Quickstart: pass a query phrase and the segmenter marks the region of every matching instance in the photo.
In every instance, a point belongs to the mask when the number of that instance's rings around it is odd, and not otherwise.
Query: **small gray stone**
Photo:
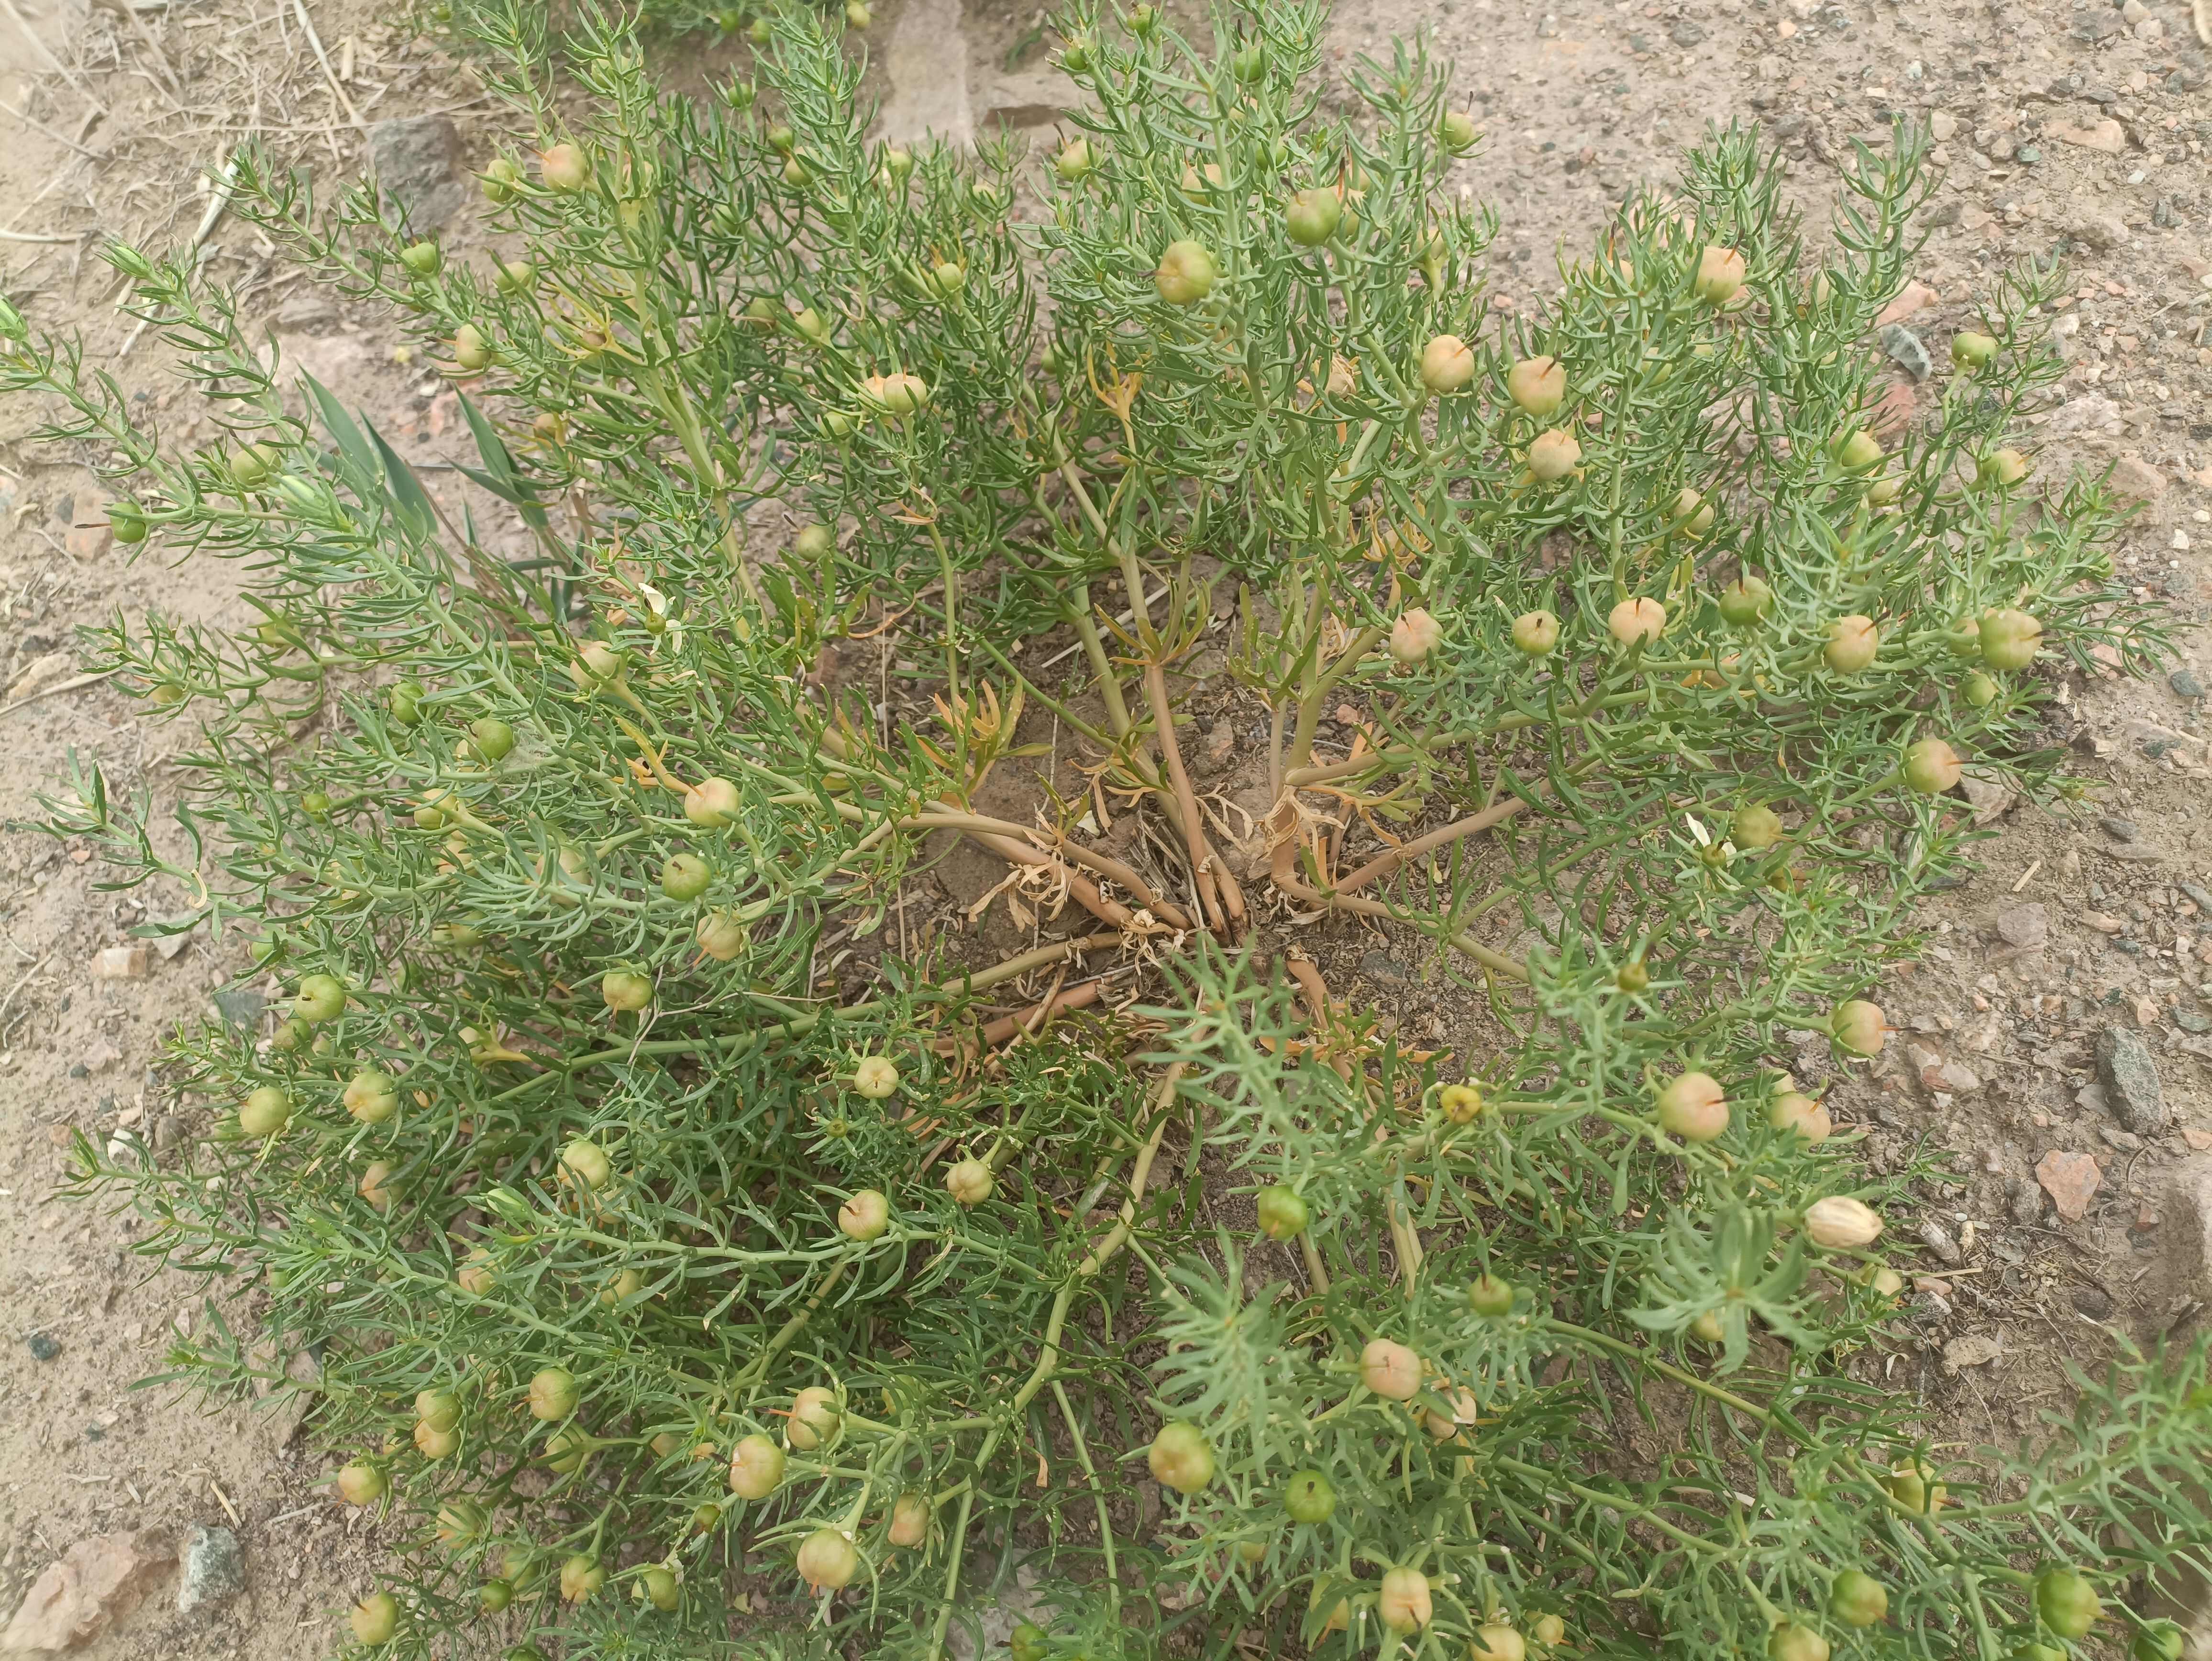
[[[212,1000],[218,1013],[227,1025],[240,1030],[250,1029],[258,1023],[266,1006],[266,999],[261,992],[250,987],[228,987],[216,991]]]
[[[2088,210],[2075,215],[2065,222],[2063,228],[2067,234],[2076,241],[2095,249],[2106,250],[2125,244],[2130,239],[2126,224],[2115,215]]]
[[[26,1342],[34,1360],[42,1362],[52,1360],[60,1354],[61,1347],[57,1341],[43,1332],[34,1332],[28,1335]]]
[[[329,298],[319,290],[310,289],[289,296],[279,307],[273,323],[278,332],[295,332],[319,335],[326,333],[338,323],[337,311]]]
[[[2112,1027],[2099,1034],[2095,1051],[2097,1070],[2115,1116],[2125,1129],[2144,1136],[2158,1135],[2166,1129],[2167,1113],[2155,1058],[2142,1037],[2129,1029]]]
[[[1702,43],[1706,37],[1705,31],[1700,25],[1686,18],[1674,24],[1669,31],[1669,38],[1677,47],[1690,48]]]
[[[236,1535],[231,1529],[194,1524],[185,1548],[183,1574],[176,1607],[184,1614],[228,1601],[244,1589],[245,1580],[241,1548]]]
[[[2042,1219],[2045,1199],[2043,1192],[2036,1183],[2024,1178],[2015,1178],[2008,1185],[2008,1213],[2015,1224],[2025,1226],[2039,1224]]]
[[[2212,891],[2194,883],[2185,881],[2179,884],[2181,892],[2204,913],[2212,915]]]
[[[2100,1288],[2084,1287],[2074,1292],[2072,1302],[2078,1313],[2089,1320],[2100,1322],[2108,1319],[2113,1312],[2115,1307],[2112,1299]]]
[[[2204,696],[2204,688],[2197,678],[2186,668],[2175,668],[2167,677],[2170,688],[2179,697],[2190,701],[2201,700]]]
[[[2112,1125],[2103,1125],[2099,1127],[2100,1136],[2111,1146],[2122,1152],[2132,1153],[2140,1152],[2144,1145],[2143,1139],[2137,1135]]]
[[[2045,945],[2048,936],[2048,916],[2045,907],[2038,903],[2027,903],[2008,908],[1996,915],[1993,921],[1996,934],[2008,945],[2023,949],[2034,949]]]
[[[1933,1219],[1925,1219],[1919,1226],[1919,1235],[1922,1241],[1945,1267],[1957,1267],[1962,1261],[1961,1250],[1949,1232]]]
[[[467,197],[460,178],[461,136],[455,124],[443,114],[387,119],[373,123],[368,129],[368,154],[370,168],[383,192],[402,210],[410,228],[419,232],[441,226],[459,210]]]
[[[1360,972],[1370,980],[1392,983],[1403,983],[1410,980],[1410,974],[1403,965],[1379,950],[1370,950],[1362,957],[1359,965]]]
[[[2103,815],[2099,818],[2099,825],[2106,834],[2119,843],[2131,844],[2140,840],[2140,830],[2134,821],[2117,815]]]

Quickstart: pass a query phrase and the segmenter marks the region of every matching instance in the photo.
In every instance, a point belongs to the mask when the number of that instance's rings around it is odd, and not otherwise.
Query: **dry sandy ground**
[[[1938,353],[2009,261],[2063,250],[2075,281],[2057,317],[2073,369],[2038,436],[2045,469],[2108,466],[2145,504],[2126,545],[2132,579],[2172,599],[2181,656],[2172,680],[2075,679],[2059,721],[2094,802],[2073,818],[1992,804],[1987,873],[1929,908],[1929,949],[1881,995],[1899,1027],[1878,1076],[1841,1095],[1885,1165],[1923,1137],[1957,1153],[1957,1182],[1931,1190],[1911,1327],[1891,1377],[1923,1392],[1960,1442],[2005,1439],[2062,1397],[2056,1357],[2094,1362],[2118,1327],[2141,1338],[2192,1323],[2205,1287],[2203,1148],[2212,1147],[2212,1004],[2198,995],[2212,941],[2212,850],[2205,843],[2205,554],[2212,549],[2212,265],[2205,58],[2185,6],[1700,1],[1666,5],[1382,0],[1340,12],[1331,48],[1339,63],[1419,27],[1455,59],[1490,138],[1466,181],[1501,209],[1499,290],[1519,307],[1541,303],[1557,248],[1580,249],[1626,187],[1666,176],[1672,155],[1713,119],[1763,119],[1790,156],[1794,185],[1816,216],[1855,135],[1878,143],[1892,112],[1936,119],[1948,168],[1917,276],[1934,297],[1907,321]],[[177,892],[104,893],[87,851],[16,830],[0,838],[0,1254],[14,1297],[0,1358],[0,1615],[71,1544],[104,1531],[228,1527],[242,1543],[245,1590],[234,1599],[183,1615],[172,1575],[85,1652],[100,1657],[297,1657],[331,1643],[331,1614],[366,1587],[370,1544],[317,1485],[325,1469],[293,1402],[210,1405],[131,1387],[186,1335],[208,1334],[210,1291],[244,1317],[251,1290],[149,1271],[129,1221],[52,1200],[69,1138],[189,1135],[149,1074],[161,1035],[179,1020],[212,1019],[235,954],[200,934],[134,978],[100,978],[100,954],[183,904]],[[209,175],[249,127],[331,182],[360,167],[362,121],[450,109],[463,170],[488,153],[473,86],[352,0],[172,0],[125,11],[64,0],[0,1],[0,283],[41,326],[81,328],[89,363],[153,405],[177,442],[205,430],[114,306],[112,275],[92,256],[101,234],[176,245],[202,222]],[[82,459],[27,444],[28,410],[0,405],[0,819],[21,820],[71,753],[98,756],[118,786],[173,798],[167,762],[187,741],[101,685],[69,688],[73,627],[155,605],[204,619],[233,614],[228,570],[128,564],[106,538]],[[1050,119],[1058,93],[1034,44],[1035,9],[939,0],[882,0],[872,34],[894,123]],[[221,220],[205,244],[210,271],[247,289],[246,313],[427,463],[453,454],[451,399],[392,359],[387,320],[310,301],[246,229]],[[1322,948],[1333,988],[1429,1016],[1443,1001],[1376,940],[1348,931]],[[2165,1121],[2099,1085],[2094,1048],[2108,1029],[2137,1038],[2162,1079]]]

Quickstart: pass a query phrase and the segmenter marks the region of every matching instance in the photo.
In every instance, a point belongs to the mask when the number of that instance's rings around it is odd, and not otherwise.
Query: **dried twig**
[[[42,58],[76,88],[80,94],[104,114],[107,113],[107,106],[90,89],[81,78],[52,52],[23,15],[13,0],[0,0],[0,9],[3,9]]]
[[[363,128],[365,125],[335,72],[302,0],[293,0],[293,11],[313,51],[314,56],[331,91],[356,128]]]
[[[0,112],[3,112],[39,133],[88,159],[98,161],[104,158],[19,110],[3,100],[0,100]]]
[[[50,697],[84,688],[106,680],[121,672],[118,669],[82,675],[31,693],[0,709],[1,719],[32,703]]]

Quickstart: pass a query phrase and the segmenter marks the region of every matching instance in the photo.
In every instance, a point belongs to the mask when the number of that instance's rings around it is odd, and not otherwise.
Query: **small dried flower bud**
[[[1581,445],[1572,435],[1562,429],[1551,429],[1540,434],[1532,441],[1528,454],[1528,465],[1532,477],[1540,482],[1554,482],[1571,473],[1581,462]]]
[[[1980,621],[1978,630],[1982,657],[1993,668],[2014,672],[2028,666],[2037,655],[2043,629],[2037,617],[2017,608],[2002,608],[1987,612]]]
[[[842,1530],[831,1527],[815,1530],[800,1543],[795,1561],[798,1571],[812,1592],[839,1590],[850,1582],[859,1567],[858,1549]]]
[[[988,1164],[979,1159],[968,1159],[957,1162],[947,1168],[944,1180],[946,1191],[963,1208],[973,1208],[988,1199],[994,1189],[994,1176]]]
[[[815,1451],[834,1435],[841,1421],[833,1391],[827,1387],[815,1386],[803,1389],[795,1394],[787,1426],[787,1435],[793,1449],[804,1452]]]
[[[1513,402],[1524,411],[1537,417],[1547,417],[1558,410],[1565,399],[1567,384],[1564,365],[1553,357],[1543,356],[1517,361],[1507,373],[1507,392]]]
[[[1663,631],[1667,620],[1666,610],[1659,602],[1646,597],[1624,600],[1613,607],[1608,617],[1608,630],[1615,640],[1626,648],[1656,642]]]
[[[1831,1018],[1831,1033],[1837,1045],[1850,1054],[1869,1058],[1881,1053],[1887,1031],[1885,1013],[1879,1006],[1864,1000],[1850,1000],[1838,1005]]]
[[[1746,278],[1746,265],[1742,255],[1735,249],[1709,245],[1703,249],[1692,287],[1697,296],[1710,304],[1721,307],[1735,298],[1742,288]]]
[[[785,1453],[766,1435],[753,1433],[740,1439],[732,1451],[727,1481],[732,1492],[746,1500],[760,1500],[773,1493],[782,1482],[787,1462]]]
[[[1411,1348],[1394,1342],[1378,1338],[1367,1342],[1361,1354],[1361,1377],[1366,1386],[1376,1395],[1395,1401],[1408,1401],[1416,1394],[1420,1385],[1421,1366],[1419,1356]]]
[[[1880,647],[1880,633],[1873,620],[1863,615],[1854,614],[1841,618],[1829,626],[1829,638],[1822,655],[1829,666],[1841,673],[1857,673],[1872,665]]]
[[[1216,1467],[1215,1456],[1209,1441],[1194,1424],[1175,1420],[1162,1426],[1147,1451],[1147,1465],[1156,1480],[1185,1495],[1201,1491],[1213,1481]]]
[[[1916,741],[1906,751],[1902,770],[1907,785],[1917,792],[1931,794],[1941,794],[1957,786],[1964,774],[1961,760],[1951,745],[1942,739],[1930,737]]]
[[[1472,384],[1475,373],[1475,360],[1470,347],[1458,336],[1443,334],[1431,338],[1422,351],[1419,369],[1420,382],[1431,392],[1448,395],[1463,392]]]
[[[1415,663],[1426,657],[1440,642],[1443,634],[1441,624],[1425,608],[1413,607],[1402,613],[1394,623],[1389,636],[1388,649],[1393,659],[1402,663]]]
[[[591,165],[586,153],[574,143],[561,143],[550,147],[541,154],[541,176],[547,188],[566,193],[580,192],[590,180]]]
[[[1431,1597],[1427,1579],[1420,1571],[1407,1567],[1394,1567],[1385,1573],[1376,1600],[1376,1615],[1389,1629],[1403,1636],[1427,1627],[1432,1616]]]
[[[1729,1122],[1729,1111],[1723,1089],[1717,1080],[1705,1072],[1692,1071],[1675,1077],[1657,1095],[1658,1119],[1662,1129],[1690,1142],[1712,1141],[1726,1131]]]
[[[1194,240],[1182,240],[1171,243],[1164,252],[1155,274],[1155,283],[1161,298],[1171,305],[1187,307],[1210,295],[1218,275],[1216,263],[1206,246]]]
[[[1555,648],[1559,639],[1561,625],[1559,618],[1548,610],[1537,610],[1523,613],[1516,618],[1511,626],[1511,639],[1516,648],[1528,657],[1546,656]]]
[[[1831,1196],[1817,1201],[1806,1213],[1805,1224],[1808,1234],[1818,1245],[1831,1249],[1859,1249],[1869,1245],[1882,1233],[1885,1225],[1877,1213],[1860,1201],[1846,1196]]]
[[[847,1238],[860,1243],[872,1242],[887,1232],[890,1220],[890,1206],[887,1197],[878,1190],[866,1188],[854,1194],[842,1203],[837,1214],[837,1227]]]

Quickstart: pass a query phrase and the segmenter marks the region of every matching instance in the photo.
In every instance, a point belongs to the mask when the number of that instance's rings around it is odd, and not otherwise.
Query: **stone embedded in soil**
[[[462,143],[459,130],[447,116],[425,115],[388,119],[370,124],[368,138],[368,161],[381,190],[404,209],[410,228],[418,233],[441,226],[459,212],[467,198],[460,178]]]
[[[1997,913],[1992,922],[1996,932],[2006,944],[2023,950],[2042,947],[2048,938],[2048,916],[2045,908],[2039,903],[2030,902],[2009,907]]]
[[[178,1611],[187,1614],[229,1600],[244,1589],[245,1579],[241,1548],[236,1535],[231,1529],[194,1524],[187,1541],[184,1558],[184,1572],[177,1602]]]
[[[2197,678],[2186,668],[2175,668],[2167,677],[2169,688],[2179,697],[2188,701],[2201,700],[2204,696],[2204,688]]]
[[[1942,1354],[1945,1371],[1954,1372],[1961,1369],[1985,1365],[1997,1359],[2004,1351],[2001,1340],[1992,1335],[1971,1334],[1951,1339],[1944,1344]]]
[[[2126,146],[2125,130],[2117,119],[2107,118],[2086,129],[2066,124],[2057,124],[2050,130],[2053,137],[2063,143],[2112,155],[2120,154]]]
[[[94,977],[105,980],[137,980],[146,978],[149,967],[149,955],[145,946],[126,945],[104,948],[95,958],[93,967]]]
[[[71,524],[64,538],[64,551],[70,558],[81,561],[96,557],[106,552],[112,543],[112,527],[108,521],[106,501],[94,492],[80,492],[75,498],[70,517]]]
[[[2097,1072],[2114,1116],[2129,1130],[2142,1137],[2160,1135],[2167,1126],[2167,1110],[2156,1060],[2141,1036],[2124,1028],[2111,1027],[2099,1034],[2095,1051]]]
[[[1919,1238],[1938,1260],[1948,1268],[1956,1268],[1963,1261],[1963,1255],[1959,1245],[1948,1232],[1932,1218],[1923,1220],[1919,1226]]]
[[[2140,828],[2134,821],[2117,815],[2105,815],[2100,817],[2098,823],[2106,834],[2119,843],[2132,844],[2140,839]]]
[[[2097,1287],[2084,1287],[2075,1292],[2072,1298],[2073,1305],[2078,1312],[2089,1320],[2100,1322],[2108,1319],[2117,1307],[2110,1295]]]
[[[2044,1155],[2034,1168],[2037,1180],[2051,1199],[2061,1217],[2069,1221],[2079,1221],[2087,1214],[2089,1205],[2102,1183],[2102,1175],[2094,1158],[2086,1153],[2052,1150]]]
[[[2066,234],[2075,240],[2100,250],[2107,250],[2130,240],[2130,234],[2124,222],[2116,215],[2086,210],[2069,218],[2063,228]]]
[[[0,1651],[52,1653],[74,1649],[94,1640],[111,1621],[125,1615],[176,1563],[176,1550],[167,1536],[157,1530],[97,1535],[81,1541],[38,1577],[0,1640]]]
[[[2113,464],[2109,478],[2110,485],[2116,493],[2136,501],[2148,502],[2160,496],[2167,486],[2166,478],[2159,470],[2139,456],[2131,453],[2123,455]]]
[[[33,1332],[27,1336],[26,1343],[34,1360],[44,1362],[52,1360],[61,1354],[61,1347],[58,1342],[44,1332]]]
[[[238,1029],[251,1029],[258,1023],[266,1006],[266,999],[262,993],[250,987],[228,987],[214,992],[212,1001],[218,1013],[228,1025]]]
[[[1403,983],[1410,979],[1409,971],[1401,964],[1380,950],[1370,950],[1363,956],[1359,964],[1359,971],[1371,980],[1395,983]]]
[[[1878,315],[1875,322],[1877,328],[1899,322],[1931,305],[1940,302],[1938,291],[1915,279],[1909,282]]]
[[[2042,1218],[2045,1203],[2044,1194],[2035,1183],[2016,1177],[2008,1185],[2008,1214],[2015,1224],[2025,1226],[2039,1224]]]

